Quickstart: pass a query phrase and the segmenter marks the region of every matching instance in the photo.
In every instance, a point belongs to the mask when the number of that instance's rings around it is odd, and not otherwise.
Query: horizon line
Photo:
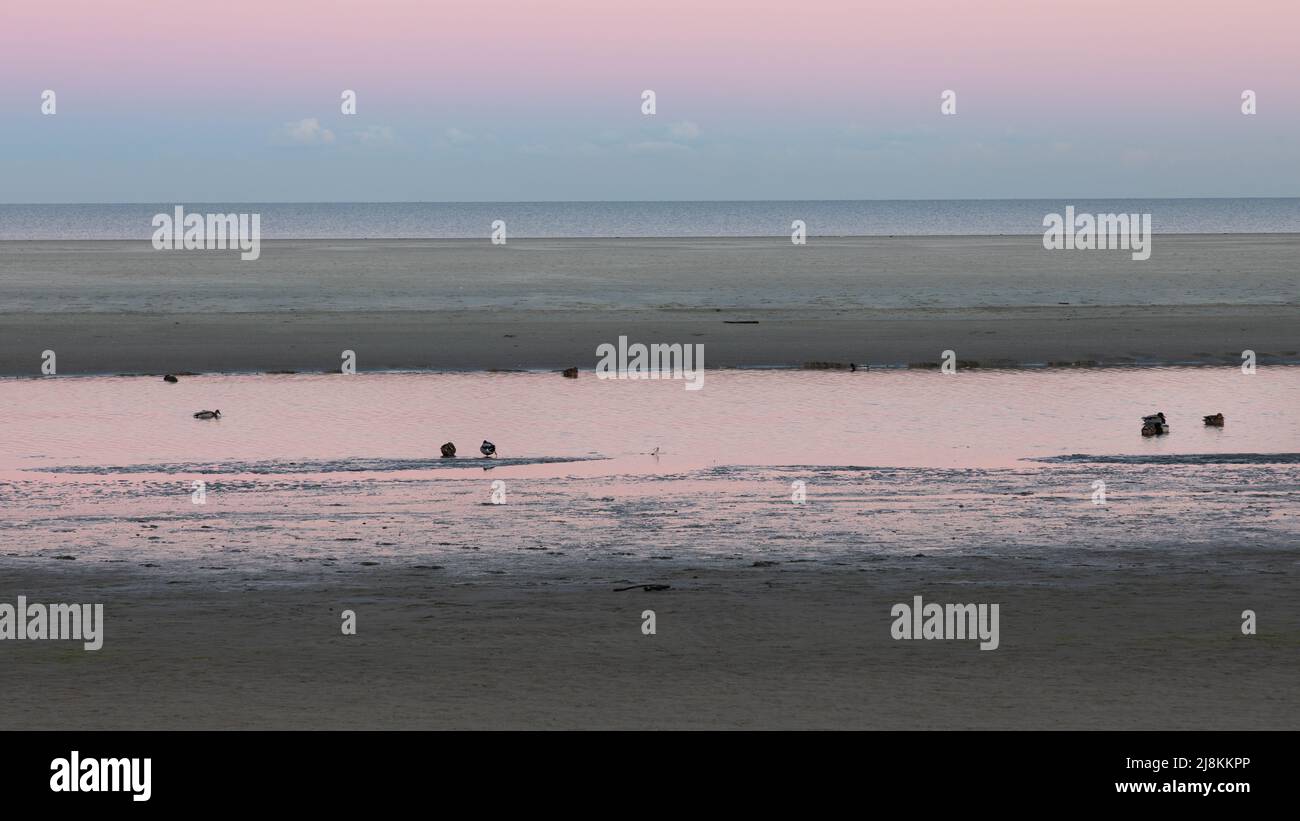
[[[498,205],[577,204],[712,203],[831,202],[853,203],[858,202],[890,203],[909,202],[996,202],[1082,200],[1237,200],[1300,199],[1300,195],[1191,195],[1163,196],[1066,195],[1050,197],[928,197],[906,198],[759,198],[737,199],[663,199],[519,200],[246,200],[220,199],[167,199],[100,201],[0,202],[0,206],[74,206],[155,205],[165,203],[216,204],[238,203],[278,205]]]

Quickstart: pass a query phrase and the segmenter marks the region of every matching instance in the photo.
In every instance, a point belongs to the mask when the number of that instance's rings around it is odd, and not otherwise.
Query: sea
[[[1041,234],[1044,216],[1074,205],[1076,213],[1151,213],[1154,233],[1203,234],[1300,233],[1300,198],[1189,198],[1181,199],[1079,199],[586,202],[248,203],[0,204],[0,240],[147,240],[153,233],[152,217],[182,207],[189,213],[259,213],[263,239],[348,239],[471,238],[489,236],[496,220],[504,221],[508,238],[719,237],[790,236],[794,220],[803,220],[808,236],[933,236]]]

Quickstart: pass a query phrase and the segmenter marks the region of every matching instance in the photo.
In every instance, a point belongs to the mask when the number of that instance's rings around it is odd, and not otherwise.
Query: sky
[[[198,6],[143,0],[7,0],[0,12],[0,202],[463,201],[1251,196],[1300,196],[1300,4],[1292,0],[1095,0],[1082,4],[1020,0],[479,0],[256,0],[218,0]],[[941,94],[955,91],[956,114],[941,113]],[[1241,113],[1244,90],[1256,94],[1256,114]],[[344,90],[356,93],[356,114],[341,111]],[[655,91],[655,114],[641,112],[644,90]],[[54,91],[55,114],[42,114],[44,91]]]

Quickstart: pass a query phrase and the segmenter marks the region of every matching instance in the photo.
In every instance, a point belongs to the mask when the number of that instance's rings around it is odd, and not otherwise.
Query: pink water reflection
[[[479,471],[478,442],[495,441],[503,458],[606,457],[598,461],[495,466],[497,476],[593,476],[623,474],[669,474],[717,465],[832,465],[952,467],[1023,466],[1022,458],[1072,454],[1154,454],[1300,451],[1300,368],[1266,367],[1251,375],[1229,368],[1192,368],[934,372],[710,371],[703,391],[686,391],[680,381],[600,381],[588,372],[572,381],[550,373],[189,376],[173,386],[155,378],[70,378],[1,380],[0,473],[11,476],[24,469],[58,466],[188,465],[231,475],[243,464],[260,464],[258,471],[312,472],[306,461],[437,459],[439,444],[455,441],[464,466]],[[1139,434],[1139,416],[1158,410],[1171,419],[1172,435],[1144,440]],[[390,478],[427,476],[428,469],[395,461],[383,470]],[[1200,416],[1220,411],[1229,421],[1224,429],[1204,428]],[[221,408],[220,421],[194,420],[194,410]]]

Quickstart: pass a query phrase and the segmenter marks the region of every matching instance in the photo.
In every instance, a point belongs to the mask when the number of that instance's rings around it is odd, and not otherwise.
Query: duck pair
[[[1163,411],[1155,414],[1142,417],[1143,425],[1141,432],[1144,437],[1164,435],[1170,431]],[[1203,416],[1204,425],[1214,427],[1224,427],[1225,419],[1222,413]]]
[[[492,458],[496,452],[496,446],[488,440],[484,440],[479,449],[484,458]],[[443,458],[454,458],[456,455],[456,446],[451,442],[446,442],[441,447],[441,454]]]

